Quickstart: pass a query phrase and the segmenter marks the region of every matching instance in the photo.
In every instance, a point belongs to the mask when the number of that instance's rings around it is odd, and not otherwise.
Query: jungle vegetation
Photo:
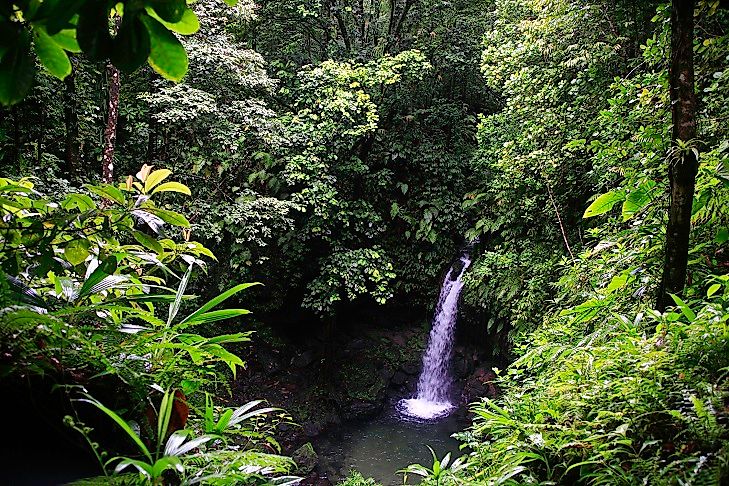
[[[99,460],[101,480],[150,484],[287,484],[298,480],[274,433],[290,416],[262,402],[228,403],[255,327],[306,322],[306,331],[328,336],[362,308],[423,314],[431,308],[444,268],[467,242],[477,241],[474,261],[465,276],[463,325],[476,329],[506,365],[499,372],[500,397],[472,404],[473,425],[459,435],[469,453],[461,459],[408,468],[434,484],[721,484],[729,478],[729,11],[722,1],[419,0],[14,0],[0,4],[0,366],[2,383],[23,383],[62,396],[64,420]],[[355,473],[343,484],[375,484]]]

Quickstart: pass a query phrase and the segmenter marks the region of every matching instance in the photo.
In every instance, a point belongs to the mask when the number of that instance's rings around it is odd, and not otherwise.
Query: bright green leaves
[[[158,21],[168,29],[178,34],[185,35],[190,35],[196,33],[200,27],[199,21],[195,13],[189,9],[185,10],[180,20],[174,23],[167,22],[162,18],[152,9],[148,7],[147,11],[150,16]]]
[[[191,197],[191,192],[189,188],[181,183],[175,182],[167,182],[161,184],[152,190],[151,195],[160,192],[177,192],[185,194]]]
[[[186,0],[150,0],[149,3],[151,7],[159,16],[163,20],[173,24],[182,20],[184,14],[187,10]]]
[[[142,20],[146,26],[151,38],[151,49],[148,61],[151,66],[161,75],[167,79],[175,81],[180,81],[187,71],[188,65],[188,59],[184,48],[176,36],[158,21],[148,16],[144,16]]]
[[[147,193],[153,189],[171,174],[171,171],[167,169],[160,169],[150,173],[143,181],[145,184],[144,189]]]
[[[625,192],[623,191],[616,190],[601,195],[590,204],[583,214],[583,218],[587,218],[604,214],[610,211],[616,203],[623,201],[625,198]]]
[[[636,189],[630,192],[623,203],[622,212],[623,221],[627,221],[641,211],[653,201],[656,196],[656,182],[649,180],[642,184]]]
[[[63,47],[56,42],[42,27],[34,28],[33,35],[34,46],[39,59],[46,69],[54,76],[62,80],[71,73],[72,66],[67,54]]]
[[[29,32],[24,30],[15,35],[4,32],[10,28],[0,24],[0,36],[4,45],[0,45],[0,52],[4,52],[0,64],[0,102],[4,105],[12,105],[23,99],[32,87],[34,79],[34,63],[30,51],[31,45]],[[5,44],[7,38],[12,38],[9,44]]]
[[[89,254],[89,249],[90,245],[88,240],[73,240],[66,245],[64,252],[67,261],[75,266],[85,261]]]
[[[622,202],[622,221],[624,222],[629,220],[634,216],[644,210],[661,193],[655,181],[647,180],[628,193],[624,190],[614,190],[598,196],[588,207],[583,214],[583,218],[588,218],[604,214],[610,211],[617,203]]]
[[[67,54],[80,52],[93,61],[101,62],[108,59],[122,71],[133,72],[147,61],[162,77],[179,82],[187,71],[188,61],[185,49],[174,34],[189,35],[199,30],[199,21],[185,0],[123,0],[116,4],[94,0],[38,0],[15,5],[19,9],[16,15],[4,15],[0,23],[0,104],[13,105],[23,99],[33,86],[35,67],[33,60],[33,51],[51,76],[63,79],[71,73],[72,65]]]

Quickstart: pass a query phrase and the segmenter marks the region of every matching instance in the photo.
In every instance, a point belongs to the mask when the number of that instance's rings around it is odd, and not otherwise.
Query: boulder
[[[309,421],[302,424],[303,431],[306,436],[311,438],[319,435],[323,432],[325,427],[321,422],[313,421]]]
[[[344,404],[342,410],[342,415],[345,420],[351,420],[371,418],[379,413],[383,407],[383,400],[375,400],[371,401],[355,399]]]
[[[419,372],[420,368],[420,364],[418,363],[410,362],[412,363],[406,363],[402,365],[401,370],[405,373],[409,375],[417,375]]]
[[[308,475],[315,469],[318,464],[319,460],[317,453],[314,450],[311,442],[308,442],[303,445],[294,451],[291,457],[297,466],[296,473],[299,475]]]
[[[408,375],[401,371],[396,371],[398,372],[395,372],[391,379],[391,383],[397,386],[401,386],[405,384],[408,379]]]
[[[494,398],[499,394],[498,389],[494,383],[496,379],[495,373],[491,370],[484,367],[480,367],[471,374],[465,383],[461,398],[462,403],[466,404],[474,402],[483,397]]]
[[[293,358],[291,363],[293,367],[300,368],[304,368],[310,365],[313,361],[313,353],[310,349],[299,354]]]

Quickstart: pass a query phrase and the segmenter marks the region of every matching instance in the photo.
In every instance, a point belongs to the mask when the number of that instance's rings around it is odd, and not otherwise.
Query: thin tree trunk
[[[20,138],[20,126],[18,110],[17,105],[13,105],[11,109],[13,120],[13,155],[12,162],[15,167],[17,171],[17,175],[20,175],[21,172],[20,161],[21,143]]]
[[[671,45],[670,88],[673,127],[672,138],[672,150],[669,163],[670,197],[669,219],[666,232],[666,245],[664,267],[657,303],[657,308],[662,311],[673,302],[668,293],[681,294],[686,281],[692,209],[696,175],[698,170],[697,152],[691,149],[678,149],[678,142],[692,146],[696,138],[696,97],[694,91],[693,40],[694,22],[694,0],[673,0],[672,5],[671,23],[672,37]]]
[[[118,116],[120,89],[120,71],[110,62],[108,61],[106,69],[109,86],[108,91],[108,104],[106,126],[104,132],[104,142],[102,156],[102,182],[109,184],[113,183],[114,177],[114,170],[113,161],[115,148]],[[117,16],[114,30],[118,31],[121,19]]]
[[[120,89],[120,73],[118,69],[109,62],[106,69],[109,84],[108,97],[108,107],[106,125],[104,132],[104,142],[102,156],[102,179],[104,183],[112,184],[114,177],[114,171],[113,160],[115,148],[117,127]]]
[[[78,174],[80,165],[79,160],[80,149],[78,141],[78,114],[76,100],[75,72],[73,71],[64,80],[65,87],[64,94],[64,112],[65,134],[65,148],[64,152],[66,165],[65,169],[71,179],[75,179]]]
[[[546,185],[550,201],[554,208],[561,232],[566,248],[572,259],[574,259],[574,255],[569,244],[565,229],[563,223],[562,219],[554,198],[550,185],[547,182]]]
[[[41,101],[39,108],[39,129],[37,138],[36,143],[36,168],[39,169],[41,168],[43,148],[44,139],[45,123],[45,111],[43,102]]]

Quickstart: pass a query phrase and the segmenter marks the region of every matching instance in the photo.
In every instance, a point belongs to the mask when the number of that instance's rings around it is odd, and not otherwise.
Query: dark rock
[[[365,419],[370,418],[378,414],[382,409],[384,400],[370,401],[355,399],[343,405],[342,415],[345,420]]]
[[[454,359],[453,367],[453,371],[456,378],[461,379],[466,377],[472,371],[469,360],[461,356]]]
[[[392,377],[391,381],[394,385],[401,386],[405,384],[408,379],[408,375],[401,371],[396,371]]]
[[[496,376],[493,371],[484,367],[477,369],[466,381],[461,397],[461,401],[465,404],[471,403],[483,397],[494,398],[498,395],[499,391],[494,383]]]
[[[307,350],[294,357],[291,362],[292,366],[299,368],[304,368],[310,365],[313,361],[313,351]]]
[[[361,338],[357,338],[357,339],[352,340],[347,347],[349,349],[353,351],[361,351],[367,348],[367,344],[366,340]]]
[[[388,366],[384,366],[380,372],[383,379],[387,382],[391,380],[394,376],[396,373],[393,369]]]
[[[401,370],[405,373],[409,375],[414,375],[418,374],[420,367],[419,363],[406,363],[402,365]]]
[[[297,449],[291,456],[297,466],[296,473],[300,475],[309,475],[316,467],[318,465],[319,459],[310,442],[308,442]]]
[[[302,425],[303,431],[306,436],[311,438],[319,435],[323,432],[325,427],[322,423],[313,421],[308,421],[310,422],[306,422]]]

